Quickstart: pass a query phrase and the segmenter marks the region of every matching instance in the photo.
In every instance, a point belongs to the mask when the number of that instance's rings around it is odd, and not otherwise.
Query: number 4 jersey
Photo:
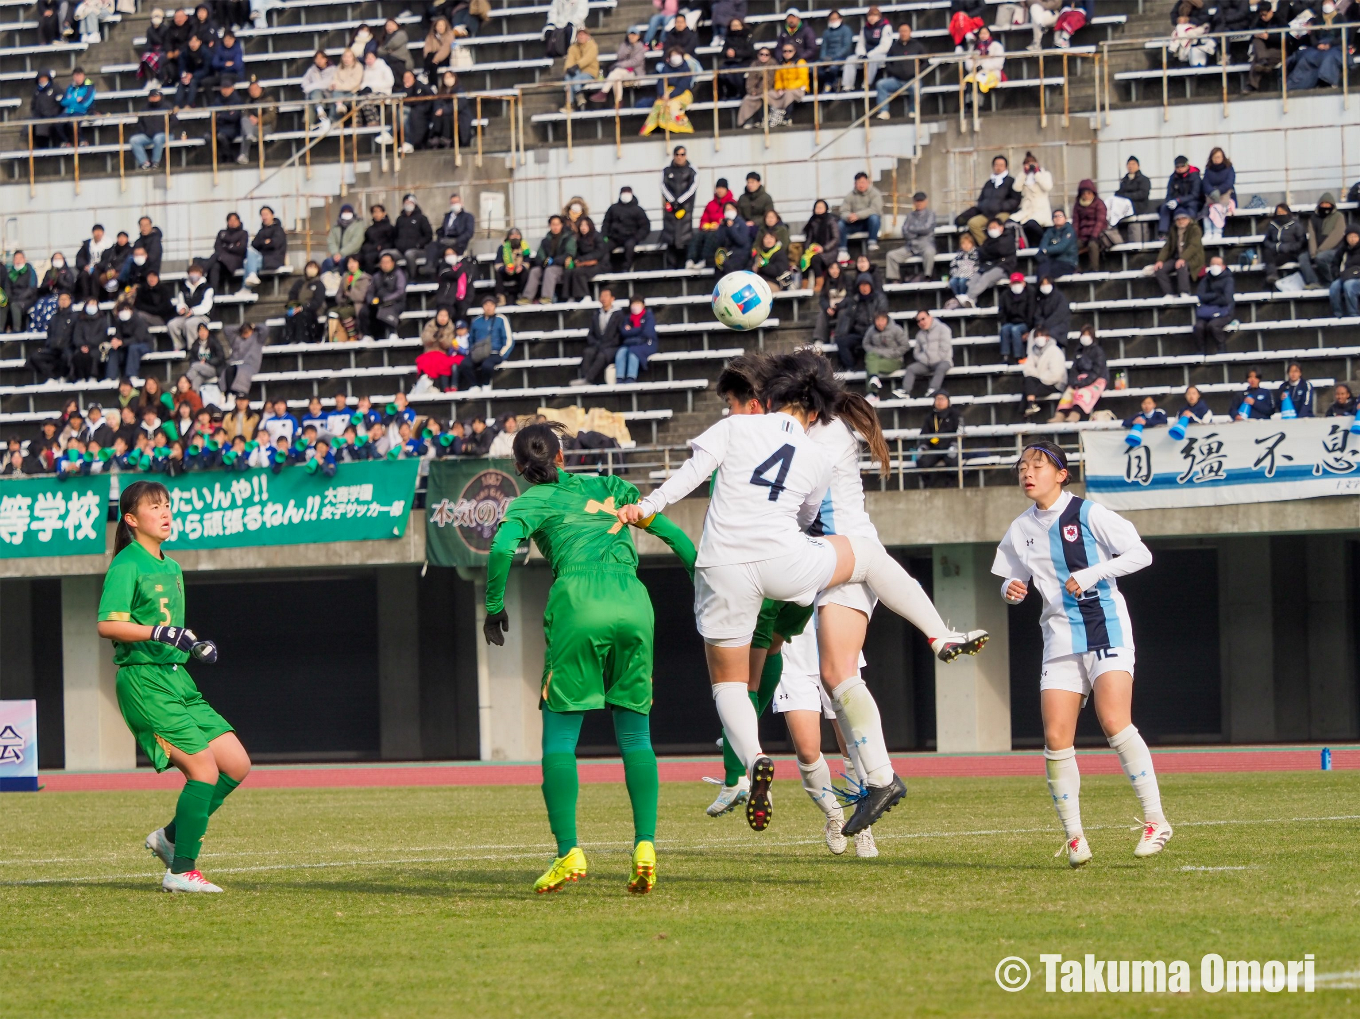
[[[756,415],[730,415],[689,442],[694,455],[672,478],[642,501],[645,513],[656,512],[689,494],[717,470],[696,564],[699,568],[764,561],[807,550],[807,538],[803,531],[815,520],[831,481],[831,462],[794,417],[783,413]]]

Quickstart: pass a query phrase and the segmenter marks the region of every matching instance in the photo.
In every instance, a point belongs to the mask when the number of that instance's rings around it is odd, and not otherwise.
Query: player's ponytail
[[[114,554],[116,555],[135,540],[135,534],[126,519],[129,514],[134,514],[139,506],[145,502],[171,502],[167,487],[158,482],[144,480],[135,482],[122,491],[119,501],[119,518],[115,533]]]
[[[566,427],[560,422],[549,422],[530,425],[517,431],[513,444],[513,454],[517,472],[532,484],[554,483],[557,479],[557,469],[556,460],[562,448],[559,435]]]
[[[872,405],[861,395],[843,390],[837,397],[832,415],[842,420],[867,443],[871,456],[878,462],[880,475],[887,476],[890,472],[890,449],[884,436],[878,416]]]
[[[841,392],[841,387],[828,360],[815,350],[803,349],[794,352],[774,355],[768,359],[760,382],[761,396],[768,410],[773,412],[788,407],[800,408],[807,413],[815,412],[819,418],[834,417],[834,405]]]

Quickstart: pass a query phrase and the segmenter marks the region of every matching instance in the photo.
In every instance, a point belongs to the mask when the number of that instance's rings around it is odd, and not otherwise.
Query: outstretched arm
[[[635,524],[644,518],[653,516],[672,504],[682,499],[706,481],[719,464],[717,457],[700,447],[694,446],[691,457],[664,484],[634,505],[622,507],[619,518],[626,523]]]
[[[665,543],[679,558],[692,579],[697,554],[693,543],[681,528],[672,521],[660,514],[656,514],[639,522],[639,526]]]

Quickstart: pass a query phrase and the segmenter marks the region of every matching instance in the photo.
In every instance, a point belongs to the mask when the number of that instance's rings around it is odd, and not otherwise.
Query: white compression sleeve
[[[726,682],[712,685],[713,696],[724,730],[724,737],[749,773],[754,760],[761,755],[757,715],[744,682]]]
[[[843,819],[843,811],[832,790],[832,780],[830,770],[824,756],[820,756],[815,763],[809,764],[798,762],[799,769],[801,774],[803,787],[815,805],[829,817]]]
[[[1108,739],[1109,744],[1117,753],[1124,771],[1130,781],[1142,807],[1145,822],[1165,821],[1161,806],[1160,793],[1150,752],[1137,727],[1131,724],[1123,730]]]
[[[1044,749],[1047,783],[1058,816],[1064,828],[1065,836],[1069,840],[1082,833],[1079,802],[1080,788],[1080,776],[1073,746],[1065,749],[1055,751]]]
[[[1100,581],[1128,575],[1143,569],[1152,563],[1152,553],[1144,543],[1140,541],[1119,555],[1096,565],[1075,572],[1070,576],[1078,582],[1083,591],[1088,590]]]
[[[692,448],[692,456],[664,483],[640,501],[644,519],[664,510],[668,506],[682,499],[707,480],[718,466],[717,457],[697,446]]]
[[[850,536],[849,540],[857,561],[849,582],[867,583],[879,600],[893,612],[910,622],[930,640],[942,637],[952,632],[946,624],[918,581],[907,572],[888,552],[877,538]]]

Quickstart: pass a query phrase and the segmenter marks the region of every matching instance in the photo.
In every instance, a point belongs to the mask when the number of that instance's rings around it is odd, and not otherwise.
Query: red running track
[[[530,763],[447,762],[419,764],[256,766],[249,779],[250,787],[303,789],[438,786],[537,785],[541,779],[539,765]],[[1320,747],[1231,748],[1227,749],[1153,750],[1155,768],[1162,773],[1303,771],[1320,769]],[[917,754],[893,758],[896,771],[905,778],[934,777],[1043,777],[1043,755],[1036,751],[979,755]],[[48,791],[117,791],[178,789],[183,779],[174,770],[158,775],[146,768],[127,772],[88,773],[44,772],[39,779]],[[717,758],[679,758],[660,761],[661,781],[698,781],[705,775],[721,775],[721,764]],[[618,760],[585,760],[579,765],[582,783],[623,782],[623,768]],[[1086,774],[1120,774],[1117,756],[1110,751],[1079,752],[1081,771]],[[1333,769],[1360,769],[1360,747],[1332,748]],[[793,758],[777,760],[777,777],[795,780],[799,777]]]

